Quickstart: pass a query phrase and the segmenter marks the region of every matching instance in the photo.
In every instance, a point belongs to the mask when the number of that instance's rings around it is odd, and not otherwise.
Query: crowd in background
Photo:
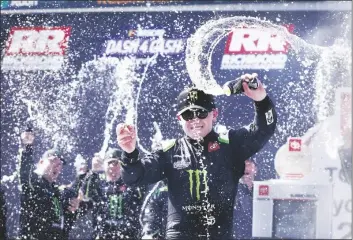
[[[77,177],[68,185],[59,185],[56,180],[66,162],[61,151],[54,149],[48,149],[38,161],[33,160],[34,144],[34,134],[30,132],[23,132],[21,136],[23,147],[21,151],[21,165],[20,172],[21,184],[20,239],[82,239],[88,235],[93,239],[131,238],[136,239],[164,239],[166,230],[168,188],[164,181],[148,186],[135,188],[126,186],[120,178],[120,158],[121,152],[117,149],[109,149],[103,157],[96,153],[91,160],[91,164],[78,153],[74,165]],[[233,237],[237,239],[251,239],[252,213],[252,190],[253,182],[256,172],[256,167],[253,161],[247,159],[244,175],[239,183],[238,188],[237,200],[234,208]],[[7,234],[6,227],[6,220],[13,209],[7,209],[4,194],[4,186],[0,187],[0,203],[1,207],[0,218],[0,239],[6,239]]]

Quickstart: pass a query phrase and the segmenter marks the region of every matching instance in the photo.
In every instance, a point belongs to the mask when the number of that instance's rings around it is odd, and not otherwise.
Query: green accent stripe
[[[218,137],[218,141],[222,143],[229,144],[229,139],[225,139],[225,138]]]
[[[90,183],[92,178],[90,177],[87,184],[86,191],[86,195],[85,193],[86,197],[87,199],[89,194],[89,189]]]
[[[175,139],[172,140],[168,143],[169,144],[164,147],[163,148],[163,152],[165,152],[169,150],[170,149],[175,145],[176,141]]]

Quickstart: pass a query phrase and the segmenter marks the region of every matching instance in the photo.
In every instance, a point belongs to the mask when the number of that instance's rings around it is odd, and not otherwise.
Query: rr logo
[[[117,217],[121,218],[122,216],[123,203],[122,200],[122,195],[113,195],[109,197],[109,205],[110,215],[113,217]]]
[[[191,102],[195,102],[198,98],[198,96],[197,91],[191,91],[189,94],[189,98]]]
[[[199,200],[200,200],[200,184],[201,186],[200,176],[202,177],[202,181],[204,186],[204,191],[206,192],[208,191],[207,180],[207,171],[205,170],[200,170],[196,169],[198,170],[186,170],[189,174],[190,191],[191,197],[193,197],[194,183],[194,175],[195,177],[195,185],[196,199]]]

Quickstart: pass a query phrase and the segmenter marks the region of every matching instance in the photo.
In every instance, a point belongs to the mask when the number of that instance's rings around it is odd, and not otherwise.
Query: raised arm
[[[33,148],[34,134],[31,132],[23,132],[21,135],[21,139],[24,146],[20,151],[20,181],[22,186],[28,186],[30,182],[31,174],[33,174],[34,167],[33,156]]]
[[[243,83],[244,90],[244,94],[250,98],[254,100],[255,112],[255,118],[253,122],[249,125],[240,129],[236,130],[229,130],[229,136],[230,143],[236,151],[237,156],[244,161],[256,153],[263,148],[263,147],[274,133],[276,127],[277,119],[277,115],[275,110],[275,106],[267,94],[261,82],[258,80],[259,86],[256,90],[250,90],[247,84]],[[245,75],[245,79],[246,78],[256,77],[258,75]]]
[[[136,147],[136,133],[134,127],[129,125],[123,124],[119,124],[116,129],[117,135],[118,144],[123,151],[121,162],[122,168],[122,178],[125,183],[129,185],[145,185],[155,183],[164,178],[164,160],[167,154],[161,150],[144,156],[140,158],[138,149]]]

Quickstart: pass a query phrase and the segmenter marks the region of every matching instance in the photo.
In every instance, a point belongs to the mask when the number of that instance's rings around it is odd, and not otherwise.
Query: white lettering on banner
[[[11,6],[18,7],[29,6],[27,7],[36,6],[38,5],[38,1],[26,1],[12,0],[11,2]]]
[[[245,54],[233,55],[225,54],[222,59],[221,66],[221,70],[238,69],[284,69],[287,59],[287,55],[283,54],[273,54],[275,55],[267,54],[263,54],[243,55]]]
[[[163,29],[139,29],[135,30],[129,30],[128,35],[130,37],[136,36],[137,37],[153,37],[157,36],[161,37],[165,34],[165,30]]]
[[[106,45],[105,55],[111,55],[118,54],[116,55],[135,54],[153,54],[157,53],[166,54],[176,54],[181,53],[184,49],[185,45],[183,39],[165,39],[161,38],[157,39],[147,39],[130,39],[122,40],[124,39],[116,40],[107,40]]]
[[[68,43],[71,27],[13,27],[10,32],[6,47],[5,54],[2,66],[3,70],[59,70],[64,62],[64,60],[68,47]]]
[[[60,69],[59,65],[60,66],[63,64],[64,60],[62,56],[11,56],[7,56],[3,58],[2,69],[5,70],[22,70],[29,71],[46,70],[50,70],[54,71]]]
[[[246,28],[238,28],[229,33],[225,49],[220,68],[224,70],[235,69],[283,69],[287,61],[287,55],[289,47],[289,43],[279,36],[269,30],[264,29]],[[286,26],[291,33],[294,29],[293,25]]]

